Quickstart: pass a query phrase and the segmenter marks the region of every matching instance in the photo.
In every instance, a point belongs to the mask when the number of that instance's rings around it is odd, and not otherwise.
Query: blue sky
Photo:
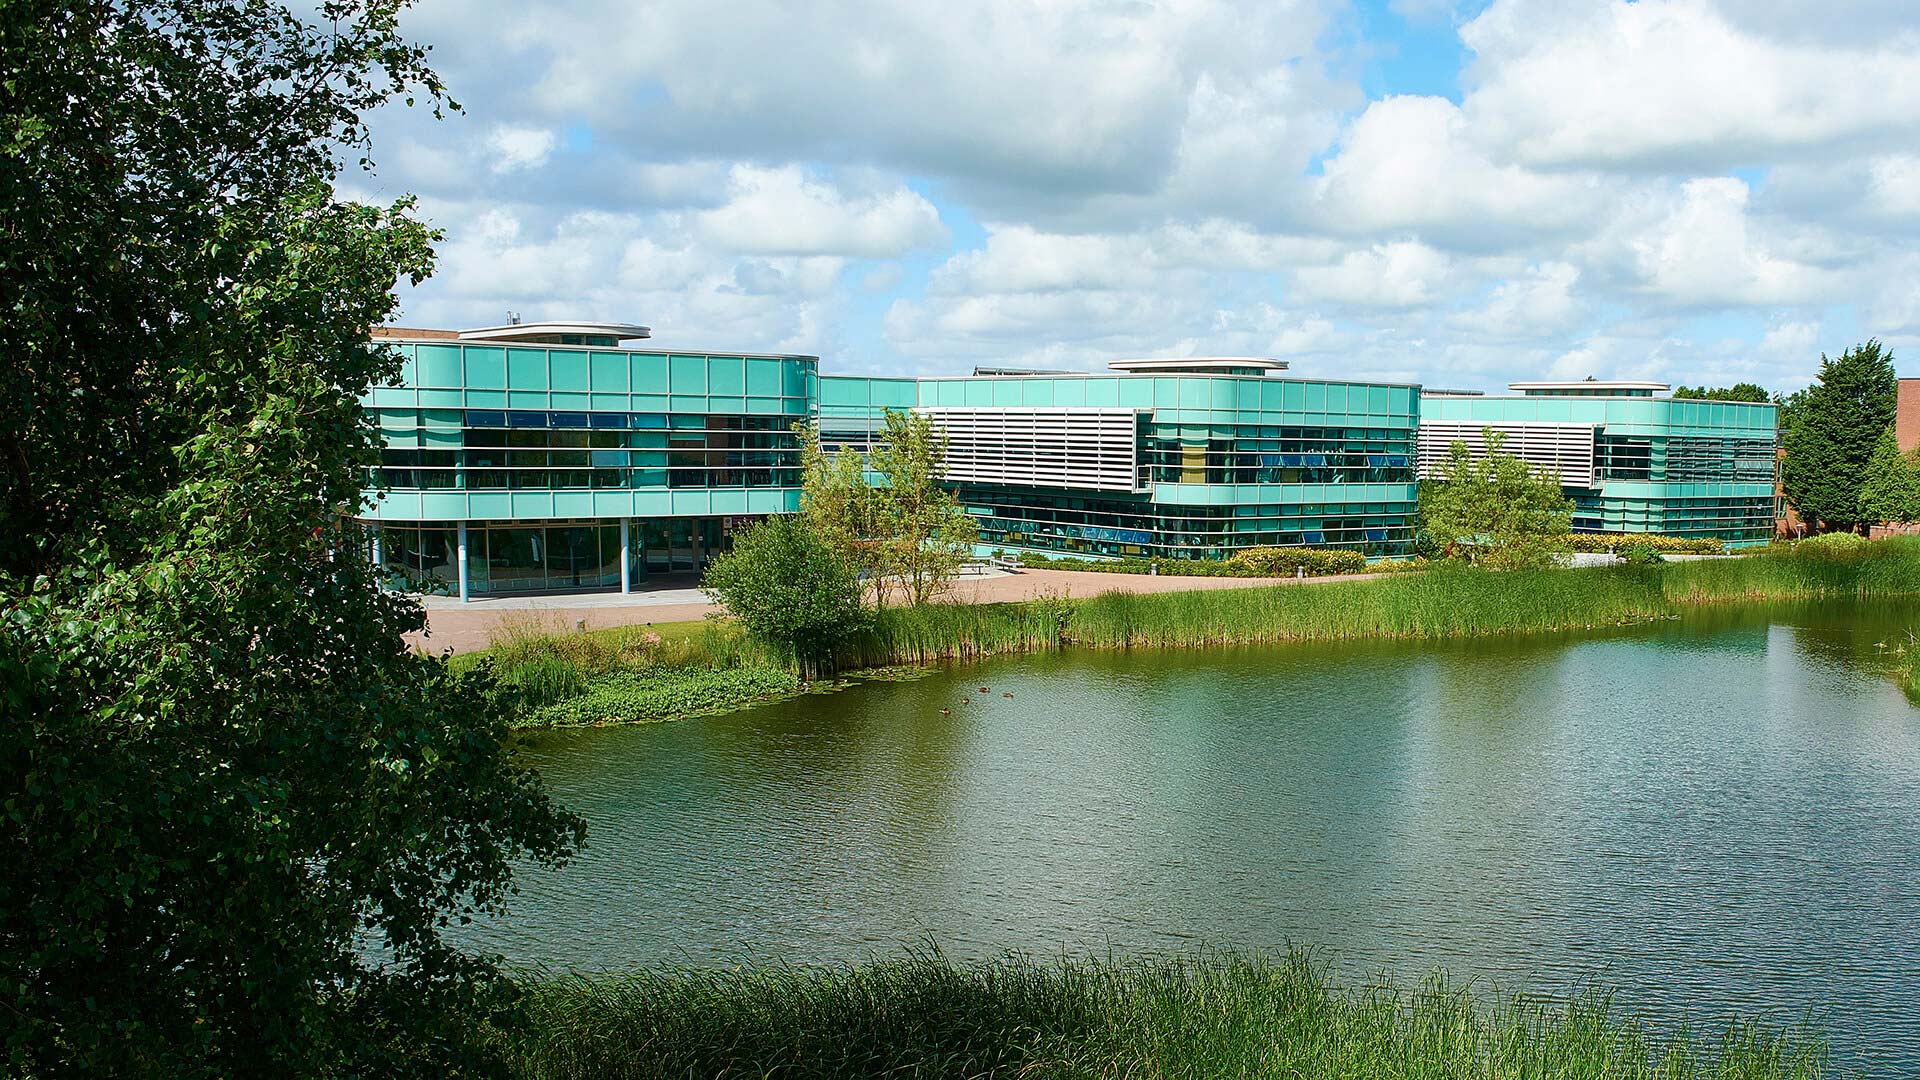
[[[441,123],[400,108],[378,117],[375,174],[346,177],[347,193],[376,200],[411,192],[446,234],[435,278],[402,294],[409,324],[461,327],[521,316],[644,321],[664,346],[817,353],[826,371],[951,373],[990,363],[1094,369],[1123,356],[1232,354],[1286,357],[1302,375],[1373,376],[1488,389],[1542,374],[1803,386],[1822,354],[1877,335],[1903,356],[1920,338],[1920,22],[1903,0],[1474,0],[1309,0],[924,4],[854,0],[800,7],[771,0],[541,3],[428,0],[409,17],[465,111]]]

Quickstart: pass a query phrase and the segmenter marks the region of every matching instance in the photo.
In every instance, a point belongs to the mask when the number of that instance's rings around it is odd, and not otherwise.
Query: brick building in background
[[[1895,432],[1898,445],[1903,453],[1911,453],[1920,443],[1920,378],[1899,378],[1897,385],[1897,408],[1895,422]],[[1873,537],[1920,534],[1920,524],[1881,524],[1870,526],[1869,535]]]
[[[1897,401],[1897,410],[1895,422],[1896,437],[1902,452],[1910,452],[1920,445],[1920,378],[1902,378],[1898,380]]]

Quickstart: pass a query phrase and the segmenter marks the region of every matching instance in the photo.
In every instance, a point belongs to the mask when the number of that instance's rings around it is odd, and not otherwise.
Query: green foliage
[[[396,355],[367,345],[367,330],[395,313],[394,282],[428,274],[433,237],[403,202],[381,209],[334,200],[335,162],[366,151],[361,113],[395,93],[441,99],[421,50],[396,36],[397,3],[332,3],[322,19],[269,2],[9,3],[0,19],[5,316],[0,325],[0,825],[0,1072],[24,1077],[451,1076],[486,1070],[470,1035],[509,1002],[511,986],[492,963],[448,946],[442,928],[498,904],[518,863],[561,861],[581,839],[581,822],[555,809],[504,743],[508,702],[485,674],[459,675],[401,643],[424,620],[415,602],[381,593],[349,522],[380,441],[358,398],[399,375]]]
[[[1575,533],[1550,539],[1547,543],[1554,552],[1617,553],[1624,547],[1633,546],[1648,549],[1660,554],[1683,554],[1718,555],[1727,553],[1723,541],[1711,538],[1678,537],[1648,533]]]
[[[1258,574],[1268,576],[1290,576],[1303,569],[1308,576],[1326,576],[1366,572],[1368,568],[1367,558],[1359,551],[1325,548],[1268,547],[1246,549],[1235,552],[1228,561]]]
[[[870,614],[862,603],[862,588],[846,558],[801,517],[774,516],[736,535],[733,550],[709,564],[702,588],[736,618],[749,634],[783,658],[792,659],[807,673],[831,669],[838,648],[861,631]]]
[[[1822,358],[1818,381],[1804,392],[1785,427],[1782,481],[1785,497],[1807,521],[1829,530],[1852,530],[1862,522],[1862,491],[1877,442],[1895,418],[1897,386],[1892,354],[1875,339],[1847,350],[1837,359]]]
[[[761,667],[725,669],[661,669],[644,672],[621,672],[594,679],[582,693],[531,712],[521,726],[544,728],[663,720],[740,707],[755,701],[797,690],[801,682],[790,670]]]
[[[882,482],[874,491],[874,537],[883,574],[901,586],[909,603],[919,605],[945,592],[978,541],[978,525],[939,480],[947,443],[926,415],[886,409],[883,429],[868,462]]]
[[[1020,566],[1037,569],[1056,569],[1136,575],[1155,573],[1168,576],[1230,577],[1292,577],[1297,569],[1304,569],[1308,576],[1328,576],[1366,572],[1370,567],[1364,554],[1346,549],[1288,547],[1243,549],[1225,560],[1152,560],[1136,558],[1101,560],[1050,557],[1040,553],[1025,552],[1019,557]]]
[[[883,546],[876,542],[881,526],[877,518],[879,506],[876,493],[864,478],[865,463],[859,453],[848,449],[829,454],[820,444],[817,429],[811,424],[797,423],[792,427],[800,441],[802,472],[800,515],[809,527],[873,585],[875,604],[884,604],[886,598],[881,583],[887,570]]]
[[[795,425],[802,447],[802,520],[872,584],[875,606],[885,607],[890,587],[900,588],[909,604],[920,605],[947,591],[978,539],[978,526],[939,480],[947,443],[925,415],[886,409],[883,429],[875,434],[875,446],[865,460],[851,449],[827,454],[811,425]],[[864,475],[869,469],[877,475],[875,484],[869,486]]]
[[[1817,535],[1793,543],[1788,547],[1792,553],[1804,557],[1852,557],[1865,554],[1874,547],[1874,543],[1855,533],[1830,533]]]
[[[1665,561],[1659,549],[1654,545],[1642,542],[1630,542],[1619,545],[1614,552],[1624,564],[1638,566],[1659,564]]]
[[[1878,440],[1863,476],[1859,500],[1860,520],[1869,524],[1890,523],[1908,523],[1920,521],[1920,446],[1913,452],[1903,454],[1899,448],[1894,428],[1889,426]]]
[[[1717,401],[1767,403],[1773,400],[1766,390],[1754,383],[1741,382],[1729,387],[1710,388],[1703,385],[1698,387],[1679,386],[1672,393],[1673,398]]]
[[[1464,443],[1456,442],[1432,478],[1420,485],[1420,530],[1443,558],[1461,558],[1492,569],[1539,568],[1550,564],[1555,549],[1550,541],[1569,532],[1573,504],[1562,493],[1557,475],[1539,473],[1518,456],[1504,452],[1505,434],[1488,429],[1484,434],[1488,451],[1477,459]]]
[[[962,967],[931,951],[900,959],[837,967],[751,966],[716,969],[681,968],[543,981],[531,987],[530,1024],[504,1036],[519,1075],[534,1080],[669,1076],[756,1076],[802,1080],[889,1076],[1116,1078],[1442,1077],[1475,1080],[1516,1077],[1811,1079],[1830,1074],[1829,1049],[1818,1032],[1735,1021],[1717,1036],[1655,1035],[1646,1021],[1616,1008],[1610,994],[1591,988],[1568,998],[1495,994],[1451,982],[1438,972],[1413,988],[1381,980],[1349,990],[1331,985],[1326,968],[1302,952],[1277,957],[1223,953],[1176,957],[1038,962],[1017,955]]]

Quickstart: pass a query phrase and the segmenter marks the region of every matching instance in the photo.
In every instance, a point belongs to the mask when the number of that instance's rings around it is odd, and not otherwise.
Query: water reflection
[[[703,721],[546,738],[532,748],[558,794],[593,822],[589,855],[560,874],[529,876],[513,917],[480,929],[481,942],[522,960],[595,968],[760,955],[807,961],[889,952],[927,936],[961,957],[1005,950],[1184,950],[1197,942],[1259,948],[1312,943],[1354,977],[1382,968],[1415,976],[1436,965],[1505,985],[1564,989],[1597,978],[1670,1019],[1760,1011],[1784,1020],[1827,1009],[1844,1060],[1900,1073],[1920,1068],[1920,713],[1875,669],[1877,643],[1920,623],[1910,608],[1711,609],[1677,622],[1586,635],[1497,641],[1036,656],[981,665]]]

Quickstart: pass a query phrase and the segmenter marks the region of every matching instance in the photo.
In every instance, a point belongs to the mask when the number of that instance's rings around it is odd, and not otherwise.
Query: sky
[[[1096,370],[1121,357],[1234,355],[1284,358],[1301,377],[1373,378],[1488,391],[1525,378],[1629,378],[1794,390],[1814,378],[1820,356],[1878,336],[1908,373],[1920,374],[1920,10],[1915,0],[1048,0],[567,0],[424,0],[402,25],[424,43],[462,111],[442,119],[394,104],[374,116],[374,172],[343,175],[342,194],[381,202],[416,193],[421,214],[445,232],[434,278],[402,293],[405,325],[460,328],[539,319],[616,320],[650,325],[658,347],[817,354],[827,374],[961,374],[978,364]]]

